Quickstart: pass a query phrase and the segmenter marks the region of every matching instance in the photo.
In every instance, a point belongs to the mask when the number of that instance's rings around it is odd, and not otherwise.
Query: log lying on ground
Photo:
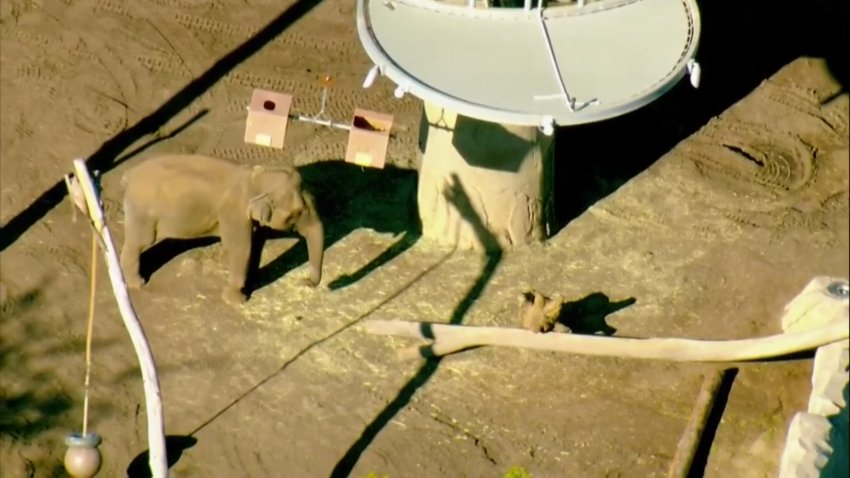
[[[361,326],[369,333],[384,335],[394,335],[433,340],[430,344],[406,349],[400,352],[401,357],[430,356],[442,356],[475,347],[491,345],[515,347],[587,355],[678,361],[709,362],[733,362],[772,358],[813,349],[823,345],[847,339],[850,335],[850,324],[843,318],[814,329],[790,332],[771,336],[747,339],[714,341],[674,338],[626,338],[556,333],[539,334],[522,329],[452,325],[434,323],[376,320],[366,322]]]
[[[676,452],[668,470],[667,478],[686,478],[691,475],[691,468],[702,439],[704,431],[713,408],[717,395],[727,371],[724,369],[718,368],[705,376],[695,404],[682,436],[678,442]]]

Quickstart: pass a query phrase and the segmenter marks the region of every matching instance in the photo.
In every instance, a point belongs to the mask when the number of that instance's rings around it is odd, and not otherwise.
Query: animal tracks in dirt
[[[144,14],[135,11],[124,2],[109,0],[99,0],[93,7],[94,13],[99,13],[106,12],[133,19],[139,19],[144,17]]]
[[[162,55],[155,56],[140,54],[135,57],[138,64],[146,69],[150,72],[164,73],[168,73],[173,75],[177,75],[181,77],[189,77],[191,76],[189,72],[183,70],[182,63],[178,57],[170,57]]]
[[[743,192],[772,200],[810,186],[816,171],[814,148],[795,135],[773,132],[763,125],[750,124],[734,121],[718,121],[709,124],[692,139],[694,144],[688,151],[692,160],[700,163],[700,169],[708,178]]]
[[[343,157],[345,152],[345,141],[326,141],[314,137],[307,141],[298,142],[286,146],[285,152],[295,158],[296,163],[339,159]],[[213,148],[211,152],[213,156],[229,159],[240,163],[251,164],[266,164],[279,162],[283,153],[279,150],[252,145],[245,145],[244,147],[234,148]]]
[[[271,42],[271,45],[302,50],[307,49],[323,51],[349,51],[360,48],[359,42],[352,40],[346,40],[331,38],[307,36],[291,32],[285,32]],[[262,28],[262,24],[252,27],[237,25],[202,17],[178,13],[173,16],[180,25],[186,28],[213,33],[217,35],[225,35],[245,39],[255,34]]]
[[[34,48],[48,51],[58,44],[58,41],[44,36],[31,33],[19,28],[14,31],[14,38],[18,40],[20,44],[29,46]]]
[[[63,244],[47,243],[41,243],[33,246],[27,253],[35,261],[43,260],[43,258],[48,257],[53,258],[53,263],[66,273],[71,274],[84,276],[89,274],[89,266],[84,264],[84,261],[75,247]]]
[[[219,1],[197,0],[146,0],[147,3],[155,4],[161,6],[172,8],[188,9],[195,8],[214,8],[218,5]]]
[[[234,161],[243,164],[267,164],[268,161],[274,159],[279,155],[279,151],[274,149],[251,145],[245,145],[244,147],[236,148],[212,148],[211,155],[213,156]]]
[[[821,125],[825,127],[828,134],[846,135],[848,127],[848,119],[846,113],[842,114],[838,109],[822,108],[819,104],[821,99],[814,91],[808,90],[802,91],[797,88],[791,88],[774,84],[775,83],[767,82],[762,85],[762,93],[764,97],[773,103],[780,105],[794,112],[803,114],[818,119]]]
[[[820,151],[799,135],[761,125],[721,119],[711,123],[693,137],[686,151],[688,160],[692,161],[709,187],[722,194],[725,199],[715,203],[725,219],[740,226],[783,231],[802,228],[812,231],[828,231],[836,211],[840,211],[846,203],[847,191],[833,176],[846,173],[846,167],[841,168],[841,154],[825,151]],[[821,245],[828,247],[832,240],[824,235]],[[834,132],[830,129],[823,132],[831,136]]]
[[[60,77],[68,71],[63,65],[42,59],[26,63],[15,68],[14,73],[15,80],[29,84],[42,86],[46,84],[52,84],[55,77]]]
[[[33,125],[29,122],[27,118],[24,114],[20,114],[18,120],[15,125],[14,131],[20,139],[24,139],[32,137],[34,133]]]
[[[119,101],[101,92],[96,92],[97,94],[89,107],[76,109],[73,119],[74,124],[84,132],[101,136],[111,136],[118,133],[129,125],[127,106]]]

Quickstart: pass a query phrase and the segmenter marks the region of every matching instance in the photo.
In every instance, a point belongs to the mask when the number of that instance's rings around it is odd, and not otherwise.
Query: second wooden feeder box
[[[292,96],[267,90],[255,89],[252,94],[245,131],[245,142],[279,149],[283,148],[287,125],[292,102]]]
[[[384,168],[388,146],[390,130],[393,122],[393,116],[359,108],[354,111],[347,147],[345,161],[362,166]]]

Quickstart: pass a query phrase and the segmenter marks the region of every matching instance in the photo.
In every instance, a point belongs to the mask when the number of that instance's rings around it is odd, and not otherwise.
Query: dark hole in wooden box
[[[354,116],[353,122],[353,126],[359,129],[370,131],[375,131],[379,132],[386,130],[376,126],[366,118],[361,116]]]

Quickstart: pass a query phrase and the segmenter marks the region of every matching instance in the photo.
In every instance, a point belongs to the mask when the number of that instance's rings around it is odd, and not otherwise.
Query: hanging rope
[[[86,337],[85,354],[85,368],[84,391],[83,414],[82,435],[86,437],[88,420],[89,402],[90,374],[91,368],[91,347],[93,327],[96,286],[97,256],[97,250],[98,244],[96,232],[92,230],[91,253],[90,292],[89,296]]]

